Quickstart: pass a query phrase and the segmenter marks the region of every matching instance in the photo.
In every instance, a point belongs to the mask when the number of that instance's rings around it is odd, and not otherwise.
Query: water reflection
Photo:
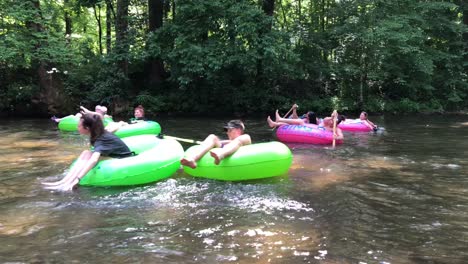
[[[192,178],[180,170],[170,179],[144,186],[116,188],[81,188],[71,193],[58,193],[41,189],[40,180],[61,178],[72,161],[87,145],[87,139],[75,134],[60,134],[54,124],[43,120],[4,121],[0,127],[0,243],[7,246],[0,247],[0,262],[82,262],[197,263],[464,263],[468,257],[464,234],[468,232],[468,196],[466,120],[463,116],[397,117],[371,118],[387,129],[381,133],[345,134],[345,143],[335,148],[297,144],[289,146],[295,155],[289,174],[271,179],[234,183]],[[217,131],[226,120],[216,119],[179,119],[166,118],[160,120],[164,132],[169,135],[200,140],[210,133]],[[247,130],[255,142],[271,141],[275,137],[262,119],[246,119]]]

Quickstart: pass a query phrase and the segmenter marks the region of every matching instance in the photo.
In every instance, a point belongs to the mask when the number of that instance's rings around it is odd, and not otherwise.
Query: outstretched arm
[[[80,112],[83,114],[90,113],[93,112],[89,110],[83,106],[80,106]]]
[[[99,160],[100,156],[100,152],[94,152],[90,155],[84,157],[83,162],[77,163],[73,169],[60,183],[60,184],[47,187],[48,189],[52,189],[65,191],[69,191],[73,189],[79,182],[79,180],[83,177],[96,165]]]
[[[334,118],[338,118],[338,113],[335,109],[331,114],[331,117]]]
[[[120,122],[112,122],[108,124],[105,128],[105,130],[111,133],[114,133],[119,129],[124,126],[128,125],[129,124],[123,121],[118,121]]]
[[[374,123],[367,119],[366,122],[370,125],[371,125],[372,128],[376,128],[377,127]]]
[[[93,153],[90,158],[79,171],[74,179],[70,182],[64,185],[61,189],[61,190],[68,191],[72,190],[74,186],[75,186],[79,183],[80,179],[84,177],[97,163],[99,160],[101,154],[98,152],[93,152]]]
[[[90,110],[82,106],[80,106],[81,111],[79,111],[83,114],[96,114],[100,116],[102,120],[104,118],[103,114],[93,111]]]

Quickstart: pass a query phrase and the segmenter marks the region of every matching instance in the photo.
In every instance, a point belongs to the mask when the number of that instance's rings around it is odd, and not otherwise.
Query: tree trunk
[[[40,115],[47,115],[62,112],[69,106],[67,98],[63,95],[63,85],[61,80],[57,74],[59,70],[52,68],[49,72],[47,68],[52,67],[47,61],[32,60],[31,65],[35,69],[38,79],[39,93],[31,99],[35,111]],[[31,0],[34,9],[35,17],[31,17],[31,20],[26,20],[26,25],[33,35],[36,33],[43,33],[43,28],[39,21],[43,20],[42,19],[39,0]],[[42,43],[40,39],[33,37],[36,42],[35,45],[35,49],[40,49],[43,45],[47,45],[47,43]]]
[[[275,7],[275,0],[262,0],[262,9],[265,13],[265,14],[269,16],[273,16]]]
[[[301,0],[298,0],[298,20],[301,21],[302,21],[302,13],[301,11],[302,7]]]
[[[111,0],[107,0],[106,3],[106,52],[108,55],[111,51],[111,47],[112,35],[111,37],[112,29],[112,16],[111,18],[112,10],[112,5]]]
[[[116,28],[116,38],[115,53],[122,59],[119,59],[118,64],[125,76],[128,76],[128,53],[129,49],[128,30],[128,9],[130,0],[117,0],[117,5]]]
[[[361,71],[360,75],[359,94],[359,99],[358,104],[360,109],[363,109],[364,103],[364,84],[366,77],[365,78],[365,73]]]
[[[154,32],[162,27],[163,23],[164,7],[164,0],[148,0],[148,6],[149,28],[149,32]],[[163,81],[165,75],[165,71],[163,61],[159,58],[150,58],[149,62],[150,68],[149,74],[148,78],[150,83],[157,86]]]
[[[462,6],[463,12],[463,23],[467,28],[468,26],[468,3],[463,2],[461,8]],[[465,32],[464,35],[465,45],[468,46],[468,32]]]
[[[287,22],[288,24],[286,12],[284,6],[282,4],[281,0],[279,2],[279,5],[282,13],[283,19],[283,21],[281,25],[282,30],[285,30],[286,28],[286,32],[289,32],[288,26]]]
[[[99,5],[97,5],[97,11],[96,9],[96,5],[94,5],[93,8],[95,17],[97,22],[98,28],[98,38],[99,54],[101,55],[103,54],[102,39],[102,35],[101,12],[101,6]]]
[[[463,19],[463,23],[467,29],[468,27],[468,4],[466,0],[462,1],[459,2],[461,2],[460,7],[462,11]],[[465,61],[464,69],[466,74],[468,73],[468,32],[464,32],[463,34],[463,38],[465,47],[465,57],[464,61]]]
[[[256,81],[257,85],[261,86],[265,79],[263,67],[263,60],[264,53],[265,53],[263,48],[258,52],[260,53],[260,57],[257,61],[257,72]],[[261,0],[261,3],[262,9],[267,16],[272,17],[274,13],[275,4],[275,0]],[[271,19],[269,24],[268,26],[264,28],[259,30],[259,38],[262,38],[263,36],[271,31],[273,19]]]
[[[149,27],[149,32],[153,32],[162,27],[163,21],[164,0],[148,0],[148,7]]]
[[[71,39],[72,29],[72,23],[69,11],[68,12],[69,8],[68,6],[69,0],[65,0],[64,3],[65,10],[64,14],[65,28],[65,36],[67,44],[69,44]]]

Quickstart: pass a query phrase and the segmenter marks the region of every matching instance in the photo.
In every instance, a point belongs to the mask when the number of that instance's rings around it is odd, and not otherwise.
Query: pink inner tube
[[[333,133],[324,129],[325,128],[310,124],[308,125],[283,125],[278,128],[276,132],[277,137],[279,141],[293,143],[298,143],[321,144],[332,144],[333,138]],[[336,144],[340,144],[344,141],[340,140],[336,140]]]
[[[344,123],[340,123],[338,126],[341,130],[345,131],[358,132],[368,132],[372,131],[372,128],[369,127],[362,122],[364,121],[360,121],[358,118],[358,120],[346,121]]]

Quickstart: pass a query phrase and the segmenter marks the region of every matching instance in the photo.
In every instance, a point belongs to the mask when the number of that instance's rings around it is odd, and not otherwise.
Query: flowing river
[[[50,120],[26,119],[16,120],[0,119],[0,263],[266,263],[468,263],[468,115],[401,116],[370,117],[373,122],[386,128],[382,133],[345,134],[345,143],[336,148],[308,145],[290,145],[294,158],[288,174],[268,179],[243,182],[224,182],[191,177],[180,170],[170,178],[150,185],[119,188],[98,188],[80,187],[72,192],[62,193],[43,189],[40,182],[60,179],[66,172],[70,164],[88,144],[88,139],[79,135],[60,133]],[[165,118],[157,120],[167,135],[201,140],[209,133],[222,134],[223,119]],[[255,143],[275,140],[274,132],[268,128],[265,119],[245,119],[247,130]],[[184,150],[191,145],[184,143]]]

